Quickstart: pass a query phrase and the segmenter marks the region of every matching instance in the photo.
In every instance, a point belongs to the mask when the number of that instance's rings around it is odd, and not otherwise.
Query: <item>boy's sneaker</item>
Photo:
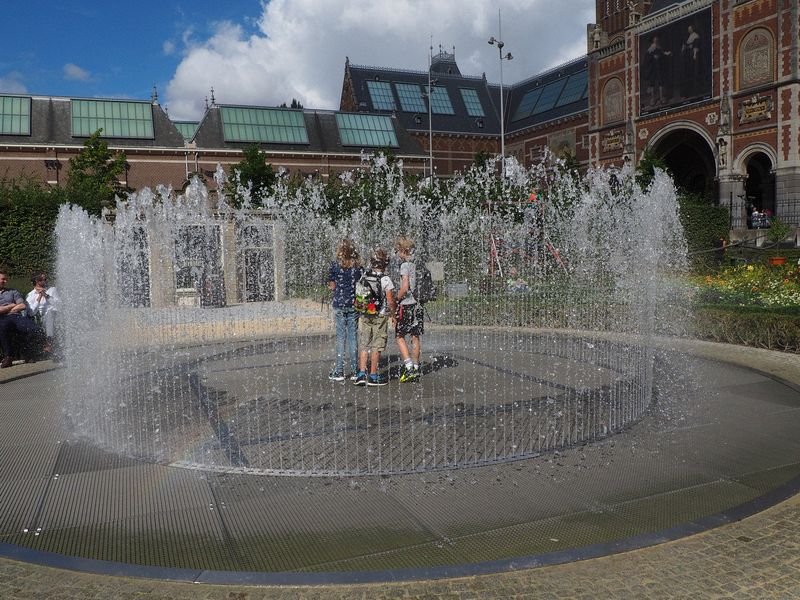
[[[399,380],[401,382],[410,382],[416,380],[419,376],[419,370],[412,367],[410,368],[403,366]]]
[[[329,374],[329,380],[333,381],[340,382],[345,380],[345,376],[341,372],[333,371]]]
[[[354,373],[349,377],[350,381],[355,382],[358,378],[358,373]]]
[[[367,381],[367,386],[383,386],[388,384],[388,379],[382,375],[374,374],[370,374],[369,378]]]
[[[365,372],[361,371],[355,375],[355,379],[353,380],[353,384],[356,385],[366,385],[367,383],[367,375]]]

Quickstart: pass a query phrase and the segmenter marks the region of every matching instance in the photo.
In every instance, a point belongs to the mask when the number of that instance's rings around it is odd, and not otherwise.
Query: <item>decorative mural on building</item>
[[[624,92],[622,82],[617,78],[612,78],[606,84],[603,90],[603,124],[608,124],[624,120]]]
[[[644,114],[710,97],[712,92],[711,29],[711,10],[707,9],[640,35],[639,39],[640,55],[640,112]]]
[[[772,82],[774,78],[772,35],[766,29],[757,29],[747,34],[741,45],[740,74],[740,89],[743,89]]]

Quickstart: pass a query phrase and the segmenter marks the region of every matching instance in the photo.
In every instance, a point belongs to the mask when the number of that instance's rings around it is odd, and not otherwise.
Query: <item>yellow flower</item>
[[[754,266],[752,265],[747,265],[747,269],[748,271],[752,271],[754,270]]]

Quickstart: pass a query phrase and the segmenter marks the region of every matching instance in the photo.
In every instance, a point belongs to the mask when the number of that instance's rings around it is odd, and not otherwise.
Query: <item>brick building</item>
[[[0,177],[26,172],[55,184],[63,180],[67,159],[80,150],[93,127],[102,126],[111,149],[125,150],[128,160],[127,183],[136,188],[165,182],[179,188],[191,173],[212,174],[218,163],[226,167],[241,160],[241,149],[257,142],[277,168],[322,176],[359,166],[362,152],[388,147],[405,161],[406,170],[448,175],[469,165],[477,153],[500,151],[502,128],[506,153],[529,165],[539,160],[544,148],[574,155],[582,165],[615,165],[638,160],[647,149],[664,158],[681,186],[730,208],[733,237],[748,237],[748,210],[753,207],[770,211],[795,225],[800,224],[800,0],[596,0],[596,23],[587,25],[587,55],[503,88],[479,76],[462,75],[453,53],[440,49],[425,72],[353,65],[346,59],[339,111],[294,110],[259,107],[216,106],[214,100],[199,123],[171,121],[154,96],[149,102],[0,95]]]
[[[647,149],[664,158],[682,187],[730,208],[733,239],[748,237],[748,210],[753,207],[769,211],[795,225],[800,225],[800,87],[798,50],[799,0],[596,0],[596,24],[587,25],[587,56],[503,88],[506,153],[529,165],[537,161],[546,146],[558,154],[569,150],[583,165],[622,165],[624,161],[637,161]],[[428,73],[346,64],[340,109],[394,114],[428,154],[433,146],[433,164],[439,174],[447,174],[468,164],[476,151],[500,151],[500,88],[481,77],[462,76],[453,55],[440,51],[430,64],[434,85],[429,122],[427,98]]]
[[[589,111],[590,161],[595,164],[618,164],[623,160],[635,160],[647,149],[664,158],[682,186],[714,199],[731,210],[731,227],[735,238],[746,236],[748,207],[768,210],[797,226],[800,222],[800,84],[798,77],[798,28],[800,20],[797,0],[686,0],[682,2],[597,0],[598,26],[590,28],[588,57],[590,74]]]
[[[57,186],[63,182],[70,158],[80,152],[86,139],[98,129],[103,128],[102,136],[112,150],[126,152],[127,166],[124,183],[136,189],[163,183],[179,190],[193,173],[202,174],[209,185],[214,187],[213,174],[220,163],[226,170],[243,159],[242,150],[256,143],[276,169],[283,167],[289,172],[323,177],[360,166],[363,153],[387,148],[404,161],[406,171],[421,172],[426,157],[419,146],[394,118],[384,115],[350,114],[336,111],[302,110],[262,107],[219,105],[212,101],[199,122],[171,121],[154,94],[150,101],[69,98],[44,96],[0,95],[0,177],[11,178],[25,174]]]

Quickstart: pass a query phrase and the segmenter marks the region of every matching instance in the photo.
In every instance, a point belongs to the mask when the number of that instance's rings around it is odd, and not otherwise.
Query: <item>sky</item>
[[[500,64],[498,48],[486,44],[491,35],[502,40],[514,60],[503,61],[503,84],[510,85],[586,53],[586,25],[595,20],[593,0],[138,0],[45,0],[38,2],[9,2],[4,11],[6,24],[0,37],[0,93],[149,100],[155,85],[159,101],[173,120],[199,120],[213,88],[217,104],[276,106],[296,98],[307,108],[338,110],[346,56],[352,64],[426,71],[431,45],[435,55],[441,48],[454,53],[462,74],[479,76],[484,72],[491,83],[500,83]]]

